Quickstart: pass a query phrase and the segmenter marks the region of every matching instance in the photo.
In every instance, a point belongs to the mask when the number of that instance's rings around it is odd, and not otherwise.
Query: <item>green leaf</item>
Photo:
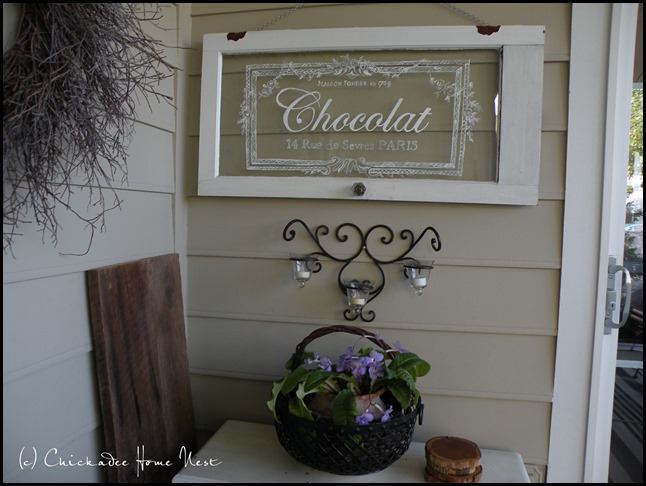
[[[303,366],[299,366],[298,368],[283,378],[284,382],[283,386],[282,393],[286,395],[288,394],[298,386],[298,384],[304,382],[309,374],[316,370],[306,370]]]
[[[416,394],[416,389],[414,392],[409,386],[406,381],[402,380],[390,380],[387,384],[388,389],[399,403],[402,409],[405,409],[409,407],[411,402],[411,396]]]
[[[355,396],[350,390],[342,390],[336,397],[333,402],[332,408],[333,420],[334,424],[339,425],[350,425],[355,424],[358,413]]]
[[[405,382],[409,389],[411,391],[416,389],[416,382],[414,378],[407,370],[403,369],[396,369],[395,372],[395,379]]]
[[[334,389],[334,384],[332,378],[334,378],[334,373],[329,371],[321,370],[313,370],[309,375],[304,383],[304,387],[307,392],[316,391],[323,391],[319,388],[324,388],[323,386],[326,382],[330,381],[330,386]]]
[[[276,400],[282,389],[284,381],[282,380],[273,383],[272,392],[272,398],[266,403],[271,412],[275,420],[279,423],[281,423],[277,416],[275,408],[276,404]]]
[[[303,400],[303,397],[308,394],[305,392],[303,384],[300,383],[296,392],[296,396],[291,398],[289,402],[289,412],[293,415],[310,420],[314,420],[310,410],[308,409]]]
[[[398,353],[390,364],[388,368],[397,369],[402,369],[408,371],[415,381],[419,377],[427,374],[430,370],[430,365],[413,353]]]

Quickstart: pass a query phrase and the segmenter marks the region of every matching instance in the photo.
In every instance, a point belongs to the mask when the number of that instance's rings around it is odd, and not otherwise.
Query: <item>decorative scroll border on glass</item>
[[[226,34],[208,34],[204,36],[201,98],[198,195],[214,196],[390,200],[533,205],[538,202],[543,70],[544,26],[504,26],[492,35],[480,35],[474,26],[436,27],[399,27],[247,32],[239,41],[229,40]],[[502,49],[499,157],[496,182],[486,182],[414,178],[369,178],[375,175],[460,174],[464,142],[470,136],[469,111],[478,109],[469,105],[469,92],[463,90],[463,112],[460,130],[454,131],[454,146],[448,163],[426,164],[421,168],[407,162],[372,162],[363,160],[352,163],[360,177],[312,177],[311,173],[325,175],[334,167],[339,172],[339,162],[332,153],[329,160],[297,161],[258,157],[256,146],[255,107],[258,96],[271,93],[275,88],[271,80],[284,75],[313,76],[342,66],[323,63],[308,63],[307,67],[295,63],[247,66],[247,77],[267,76],[266,94],[246,86],[239,123],[245,139],[247,169],[290,170],[290,166],[306,175],[289,177],[256,175],[232,176],[220,174],[220,141],[223,56],[228,54],[329,51],[339,54],[333,57],[347,69],[352,69],[351,51],[407,50],[490,49]],[[432,72],[439,69],[454,69],[468,76],[468,66],[454,62],[450,65],[430,62],[424,68],[429,75],[429,84],[433,86]],[[409,68],[404,61],[388,66],[374,62],[368,66],[386,73]],[[356,192],[357,184],[365,189]]]
[[[459,60],[375,62],[362,58],[353,58],[345,54],[329,63],[320,62],[296,63],[292,62],[272,65],[248,65],[246,69],[244,96],[238,123],[245,138],[247,170],[270,170],[297,171],[310,175],[315,174],[328,175],[334,172],[356,172],[370,176],[440,175],[461,176],[466,141],[470,139],[472,127],[478,120],[477,116],[480,106],[473,98],[472,84],[469,80],[470,64],[468,60]],[[257,99],[272,96],[279,85],[279,80],[291,76],[301,79],[317,79],[329,75],[352,79],[371,77],[376,74],[385,78],[398,78],[412,72],[428,74],[428,82],[437,96],[452,104],[454,115],[449,162],[410,162],[401,160],[380,162],[370,161],[365,158],[341,158],[334,155],[328,160],[317,160],[263,158],[258,156],[257,145]],[[451,83],[433,77],[433,73],[450,73],[454,79]],[[263,83],[260,92],[255,90],[255,80],[268,77],[269,81]]]

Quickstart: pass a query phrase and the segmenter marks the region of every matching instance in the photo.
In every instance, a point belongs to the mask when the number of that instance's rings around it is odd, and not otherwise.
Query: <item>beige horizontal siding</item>
[[[401,3],[347,3],[343,4],[308,4],[267,27],[268,30],[276,30],[389,26],[460,25],[474,25],[473,21],[439,4]],[[546,4],[506,3],[464,3],[456,6],[492,25],[546,25],[545,61],[569,59],[569,43],[570,9],[568,4],[550,3]],[[256,4],[229,4],[222,9],[216,4],[193,4],[192,46],[199,50],[202,46],[202,36],[207,33],[243,32],[257,29],[281,15],[296,4],[262,4],[262,9]],[[194,66],[199,72],[199,66]]]
[[[526,463],[545,464],[548,441],[550,403],[521,401],[441,396],[423,394],[422,399],[425,405],[423,424],[416,426],[413,440],[423,442],[432,436],[441,435],[468,437],[484,448],[515,451],[521,454]],[[266,405],[271,395],[271,382],[193,374],[191,382],[193,393],[202,398],[195,406],[198,428],[214,430],[227,420],[242,420],[260,423],[272,423],[271,414]]]
[[[175,169],[174,146],[174,133],[159,130],[154,127],[140,123],[136,123],[132,141],[128,147],[128,177],[126,182],[116,186],[124,189],[171,193],[175,192]],[[155,139],[155,143],[150,142]]]
[[[534,464],[546,464],[549,439],[549,427],[551,407],[549,403],[505,400],[459,398],[432,396],[424,398],[426,405],[424,416],[424,424],[416,429],[414,440],[424,441],[435,435],[445,435],[469,438],[484,448],[491,449],[512,451],[520,453],[525,463]]]
[[[67,466],[47,467],[42,464],[43,454],[47,453],[51,448],[37,449],[39,465],[33,468],[15,469],[4,478],[4,482],[19,483],[40,483],[49,484],[60,483],[67,484],[71,482],[84,483],[107,483],[107,467],[75,467]],[[65,461],[82,460],[89,456],[93,461],[95,452],[105,450],[102,427],[98,427],[87,431],[81,431],[64,442],[59,442],[48,458],[48,463],[57,464],[58,459]],[[25,460],[31,460],[29,453],[33,454],[33,445],[25,448]]]
[[[568,85],[568,77],[569,75],[568,64],[564,62],[556,62],[552,63],[545,63],[543,93],[542,131],[566,131],[567,127]]]
[[[566,4],[459,4],[460,8],[494,25],[546,25],[539,204],[532,207],[507,207],[495,205],[406,203],[400,202],[196,197],[190,199],[188,233],[188,307],[189,351],[198,426],[212,430],[229,418],[271,423],[266,405],[272,380],[284,373],[283,364],[301,338],[316,327],[342,323],[343,297],[336,284],[338,264],[327,261],[304,289],[298,289],[291,274],[287,256],[318,250],[302,229],[296,226],[297,238],[290,243],[282,240],[283,227],[294,218],[302,219],[313,228],[325,224],[333,231],[342,223],[353,222],[365,230],[376,224],[388,224],[396,233],[407,228],[417,235],[428,225],[437,228],[444,247],[436,254],[425,239],[410,253],[413,257],[436,260],[429,287],[421,297],[413,295],[398,265],[385,265],[386,286],[382,294],[368,306],[378,315],[373,323],[354,322],[418,352],[432,364],[431,373],[419,381],[427,408],[424,424],[416,429],[416,441],[440,434],[470,437],[483,447],[521,452],[527,464],[546,465],[553,378],[561,259],[567,115],[570,6]],[[251,31],[280,15],[295,4],[194,4],[192,42],[195,48],[188,71],[190,89],[186,170],[189,175],[188,194],[196,195],[201,77],[201,46],[204,33]],[[309,4],[271,25],[268,29],[293,29],[423,25],[468,25],[473,22],[438,4],[393,3],[389,4]],[[397,257],[405,247],[397,237],[392,245],[368,244],[378,258]],[[324,249],[346,258],[357,248],[353,243],[340,244],[333,236],[324,238]],[[373,276],[368,259],[363,254],[346,274]],[[333,354],[343,347],[343,337],[336,336],[321,346]]]
[[[542,134],[541,147],[541,160],[539,190],[539,199],[543,200],[552,199],[563,200],[565,195],[565,164],[566,142],[566,132],[562,131],[549,132],[545,130]]]
[[[283,228],[293,219],[301,219],[313,229],[320,225],[327,225],[332,232],[322,240],[325,248],[332,253],[347,256],[355,252],[358,245],[353,232],[347,232],[350,240],[344,244],[337,242],[333,234],[337,226],[349,222],[356,224],[365,231],[376,224],[386,224],[395,232],[396,237],[391,245],[380,245],[376,240],[369,242],[370,249],[378,257],[395,257],[406,249],[406,242],[397,237],[401,230],[410,229],[418,237],[426,226],[434,226],[442,239],[442,248],[438,253],[431,250],[429,232],[409,255],[423,259],[435,259],[437,263],[468,265],[490,265],[559,268],[561,247],[559,237],[562,225],[562,201],[541,201],[537,207],[503,207],[483,205],[419,204],[399,202],[364,201],[328,201],[287,199],[269,200],[246,198],[221,198],[199,197],[192,200],[189,224],[189,254],[194,255],[268,257],[285,258],[291,253],[297,254],[317,250],[301,225],[295,225],[296,237],[292,242],[283,241]]]
[[[116,191],[122,200],[121,207],[108,212],[105,216],[105,229],[97,228],[92,240],[91,251],[84,255],[90,243],[91,231],[70,212],[60,212],[59,221],[64,230],[60,232],[58,246],[44,245],[40,234],[33,225],[23,225],[24,235],[14,249],[15,259],[10,255],[3,255],[3,282],[9,282],[37,278],[80,271],[121,261],[127,261],[172,251],[173,245],[172,195],[161,193],[150,193],[138,191]],[[78,190],[75,194],[79,212],[87,209],[87,190]],[[108,198],[105,205],[109,207],[113,200]]]
[[[46,467],[43,456],[51,449],[50,462],[90,459],[97,462],[105,449],[96,379],[85,273],[88,269],[176,251],[174,220],[176,163],[175,109],[171,104],[151,98],[149,106],[143,99],[137,108],[138,121],[134,123],[133,137],[127,148],[128,182],[116,181],[114,185],[122,201],[121,208],[106,213],[105,226],[97,229],[88,252],[91,234],[86,225],[63,208],[58,209],[56,215],[60,224],[57,247],[32,224],[21,225],[11,253],[3,254],[3,482],[46,482],[74,483],[106,481],[106,467]],[[160,22],[161,29],[145,24],[147,31],[166,45],[176,45],[178,36],[177,5],[165,5]],[[73,179],[71,202],[72,210],[92,216],[94,208],[88,208],[89,192],[75,185],[83,183],[82,177]],[[33,449],[38,455],[35,467],[20,469],[19,456],[24,447],[25,460],[33,459]],[[174,97],[175,79],[169,79],[155,89]],[[165,52],[166,60],[175,66],[179,64],[177,49],[169,49]],[[114,203],[112,195],[105,191],[107,208]]]
[[[384,328],[380,324],[371,323],[363,327],[379,333],[385,341],[392,345],[398,340],[406,348],[427,360],[431,365],[431,372],[418,382],[420,389],[430,394],[458,396],[511,398],[518,397],[549,402],[552,391],[551,380],[554,365],[544,357],[554,353],[554,338],[547,336],[543,337],[488,334],[484,333],[458,333],[449,331],[429,332],[425,331]],[[271,381],[278,379],[286,373],[285,362],[302,339],[317,327],[311,324],[205,318],[192,317],[190,321],[191,331],[189,342],[191,368],[194,372]],[[308,346],[309,350],[330,356],[333,361],[351,345],[368,345],[368,341],[358,342],[356,336],[340,333],[336,333],[316,340]],[[519,365],[522,372],[511,376],[506,370]]]
[[[132,139],[128,143],[126,147],[127,158],[124,166],[127,170],[125,174],[118,170],[113,176],[112,187],[124,190],[173,193],[175,188],[174,134],[137,120],[133,125]],[[81,186],[86,184],[86,180],[78,174],[74,174],[71,179],[72,184]],[[98,161],[107,174],[112,173],[106,160],[102,158]],[[155,139],[156,143],[150,143],[150,139]],[[103,181],[98,181],[104,185]]]
[[[377,312],[377,322],[401,329],[454,330],[459,331],[553,335],[557,309],[556,304],[559,272],[552,270],[509,269],[482,267],[438,266],[433,270],[431,282],[422,297],[416,296],[404,278],[402,266],[387,270],[385,291],[367,307]],[[324,263],[322,271],[314,276],[303,289],[299,289],[292,278],[289,260],[233,258],[189,257],[189,315],[276,321],[305,319],[312,323],[320,320],[330,324],[341,317],[346,302],[337,285],[338,263]],[[372,266],[368,264],[353,264],[354,270],[347,270],[346,277],[371,277]]]
[[[89,311],[86,294],[86,283],[84,273],[74,273],[46,278],[23,281],[3,286],[3,299],[8,304],[21,302],[23,295],[34,295],[42,305],[4,305],[3,320],[9,325],[3,326],[3,340],[5,344],[3,352],[3,373],[4,381],[12,380],[35,369],[48,367],[58,360],[64,361],[77,354],[87,354],[91,347],[91,330],[87,322]]]
[[[93,353],[87,352],[11,381],[3,383],[3,408],[6,414],[9,410],[12,418],[3,422],[3,434],[6,439],[3,444],[3,475],[16,474],[19,467],[18,460],[22,447],[33,448],[45,454],[50,448],[66,446],[76,438],[89,432],[101,424],[98,398],[95,381]],[[39,461],[39,468],[44,466]],[[88,451],[92,456],[94,451]]]

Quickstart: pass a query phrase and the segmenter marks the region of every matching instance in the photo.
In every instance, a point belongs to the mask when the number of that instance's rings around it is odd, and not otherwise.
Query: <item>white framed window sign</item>
[[[213,196],[384,200],[531,205],[538,202],[544,44],[544,26],[503,26],[492,35],[481,35],[473,26],[326,29],[249,32],[240,35],[212,34],[204,35],[201,90],[198,195]]]

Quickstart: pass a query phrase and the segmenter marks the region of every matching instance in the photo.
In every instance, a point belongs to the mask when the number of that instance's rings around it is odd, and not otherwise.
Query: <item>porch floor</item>
[[[643,369],[627,368],[617,368],[616,375],[615,393],[613,415],[613,425],[611,443],[609,477],[609,483],[643,483]],[[643,361],[643,344],[640,344],[640,353]]]

